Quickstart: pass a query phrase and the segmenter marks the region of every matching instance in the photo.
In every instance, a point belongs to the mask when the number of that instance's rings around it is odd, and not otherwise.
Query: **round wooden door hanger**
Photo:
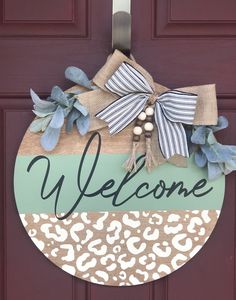
[[[39,145],[38,136],[28,130],[23,139],[16,160],[14,182],[16,203],[22,223],[31,239],[40,251],[52,262],[65,271],[79,278],[98,284],[118,286],[136,285],[155,280],[167,275],[178,269],[194,257],[206,242],[215,227],[222,206],[224,194],[224,175],[215,181],[208,181],[206,171],[197,167],[193,162],[192,156],[188,161],[188,168],[180,168],[167,163],[160,166],[150,173],[145,170],[142,154],[138,158],[137,172],[125,172],[122,165],[130,150],[127,138],[131,133],[129,127],[111,139],[106,129],[88,134],[81,139],[74,129],[70,137],[63,132],[58,147],[49,155]]]
[[[218,117],[216,93],[214,84],[181,88],[172,90],[154,81],[151,75],[137,63],[116,50],[109,58],[91,81],[80,68],[70,67],[65,71],[66,78],[76,83],[74,87],[64,92],[56,85],[47,100],[42,100],[31,90],[36,118],[29,127],[20,146],[16,160],[14,178],[14,188],[17,207],[23,226],[37,248],[52,262],[65,271],[81,279],[102,285],[121,286],[138,285],[162,278],[181,267],[196,255],[209,238],[217,222],[222,207],[225,187],[225,176],[236,169],[236,146],[223,145],[218,142],[214,133],[229,126],[227,119],[222,116]]]

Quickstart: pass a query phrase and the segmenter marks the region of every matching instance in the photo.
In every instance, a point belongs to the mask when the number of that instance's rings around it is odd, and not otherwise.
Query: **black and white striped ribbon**
[[[173,90],[162,94],[158,97],[155,103],[155,120],[158,130],[160,147],[165,158],[168,159],[173,155],[178,154],[187,157],[189,156],[186,134],[184,128],[182,124],[193,124],[195,113],[197,99],[197,95],[189,93],[185,93],[177,90]]]
[[[117,95],[121,97],[96,115],[95,116],[108,123],[109,130],[111,135],[117,134],[132,122],[143,110],[150,95],[153,94],[153,90],[148,83],[141,73],[127,63],[122,63],[118,69],[111,77],[105,85],[108,90]]]
[[[153,90],[142,74],[129,64],[124,62],[111,77],[105,85],[109,91],[119,96],[120,98],[95,115],[102,120],[108,123],[109,131],[112,135],[119,133],[121,131],[127,126],[143,111],[150,96],[154,94]],[[155,121],[158,129],[160,148],[165,158],[168,159],[173,155],[178,154],[187,157],[189,156],[186,136],[184,128],[182,124],[193,124],[196,106],[197,98],[196,94],[187,93],[176,90],[171,90],[158,96],[155,103]]]

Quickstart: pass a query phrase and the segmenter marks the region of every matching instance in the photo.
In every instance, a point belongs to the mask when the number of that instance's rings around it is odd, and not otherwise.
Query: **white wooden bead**
[[[151,107],[147,107],[145,111],[146,115],[149,116],[153,116],[154,112],[154,109]]]
[[[138,117],[139,120],[144,121],[146,118],[146,113],[145,112],[141,112]]]
[[[134,127],[133,131],[134,135],[141,135],[143,130],[142,131],[142,127],[138,126],[137,126],[135,127]]]
[[[154,128],[153,124],[150,122],[146,122],[148,123],[145,123],[144,127],[145,131],[149,131],[149,132],[153,130]]]

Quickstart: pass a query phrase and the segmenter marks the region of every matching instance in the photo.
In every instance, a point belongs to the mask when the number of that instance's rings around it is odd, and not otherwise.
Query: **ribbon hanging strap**
[[[174,90],[163,93],[159,96],[155,104],[155,120],[158,130],[160,147],[164,157],[168,159],[174,155],[177,154],[181,155],[185,157],[189,157],[188,147],[187,142],[186,134],[184,128],[182,124],[193,125],[197,101],[197,94],[187,93],[175,90]]]

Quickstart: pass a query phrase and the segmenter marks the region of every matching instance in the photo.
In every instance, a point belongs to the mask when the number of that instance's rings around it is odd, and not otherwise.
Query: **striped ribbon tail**
[[[134,94],[129,94],[115,101],[97,114],[96,113],[96,117],[108,123],[109,131],[111,135],[115,135],[121,131],[131,123],[140,113],[144,108],[149,96],[145,94],[138,94],[132,93]]]
[[[132,93],[144,93],[151,94],[154,92],[153,91],[149,84],[143,75],[133,67],[129,64],[125,62],[123,62],[120,66],[114,73],[105,85],[108,90],[113,93],[116,94],[121,97]]]
[[[164,93],[159,96],[155,104],[155,121],[158,129],[159,137],[159,141],[160,147],[164,157],[168,159],[174,155],[177,154],[181,155],[185,157],[189,157],[189,154],[186,134],[184,129],[183,124],[187,124],[192,125],[194,120],[195,113],[197,101],[197,95],[195,94],[182,92],[177,90],[173,90]]]
[[[143,75],[128,63],[124,62],[120,66],[114,73],[105,85],[108,90],[114,94],[118,95],[120,98],[114,102],[98,113],[95,116],[108,123],[109,130],[111,135],[114,135],[118,133],[130,124],[140,113],[144,108],[149,96],[153,91],[149,84]]]

